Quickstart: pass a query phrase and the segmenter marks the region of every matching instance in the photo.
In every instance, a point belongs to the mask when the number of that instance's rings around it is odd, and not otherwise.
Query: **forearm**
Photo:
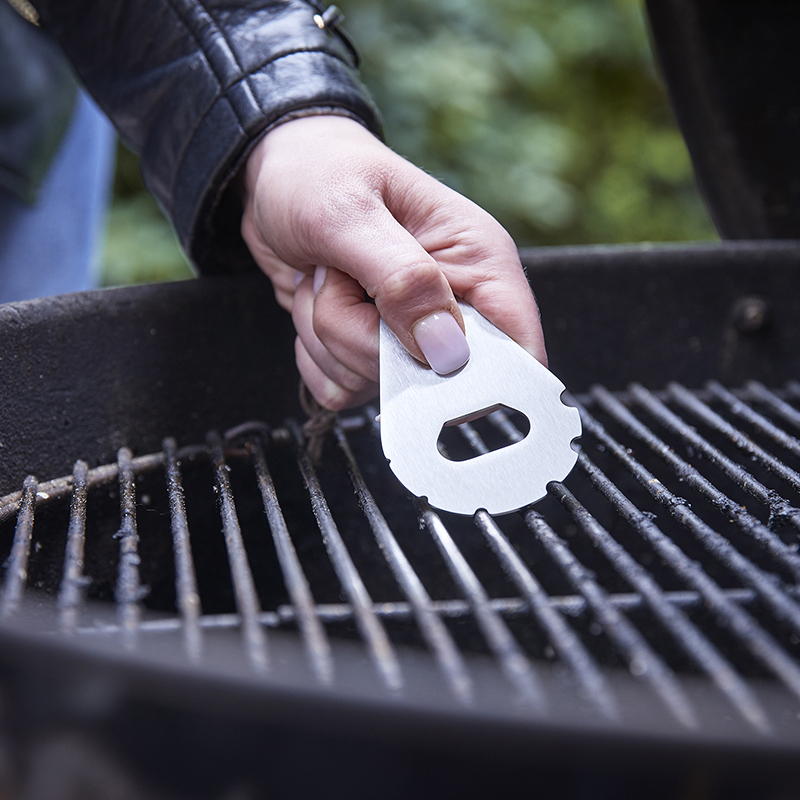
[[[44,27],[59,40],[86,86],[117,127],[125,143],[141,154],[144,180],[174,224],[181,241],[196,266],[204,273],[236,269],[252,263],[238,233],[241,212],[235,192],[225,191],[256,140],[278,120],[301,109],[331,107],[352,113],[376,134],[380,129],[377,113],[355,70],[355,59],[346,42],[336,33],[320,28],[314,18],[320,10],[305,0],[242,2],[232,10],[231,3],[218,0],[40,0],[36,3]]]

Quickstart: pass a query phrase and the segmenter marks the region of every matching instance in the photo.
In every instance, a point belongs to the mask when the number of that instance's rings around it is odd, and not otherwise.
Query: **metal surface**
[[[674,384],[656,395],[635,384],[623,395],[599,387],[571,401],[579,408],[585,429],[577,469],[564,483],[550,483],[548,503],[499,520],[480,510],[472,520],[440,515],[423,503],[417,508],[377,464],[380,460],[373,409],[342,421],[319,469],[310,463],[295,425],[272,432],[261,422],[236,427],[223,437],[211,432],[205,445],[180,448],[168,438],[161,453],[135,458],[123,447],[115,464],[89,470],[79,461],[73,477],[38,483],[28,478],[22,490],[0,499],[8,552],[2,611],[10,622],[24,610],[26,583],[53,595],[55,629],[86,643],[119,642],[132,653],[180,634],[186,669],[206,669],[214,660],[214,637],[237,629],[241,635],[241,668],[279,684],[288,654],[267,661],[265,630],[297,626],[311,684],[349,693],[330,644],[339,626],[363,643],[379,682],[373,691],[413,702],[417,692],[402,650],[410,645],[430,654],[429,672],[444,684],[456,707],[479,707],[471,653],[488,652],[508,690],[503,701],[492,700],[492,714],[520,714],[534,722],[563,717],[640,730],[691,731],[708,740],[767,735],[798,748],[800,599],[798,484],[790,461],[796,457],[800,387],[791,384],[776,393],[757,383],[732,392],[713,382],[701,393]],[[118,525],[107,529],[119,546],[118,565],[98,563],[92,551],[105,546],[93,528],[91,511],[118,480]],[[230,566],[230,583],[222,605],[205,573],[220,566],[191,558],[221,535]],[[178,487],[196,483],[210,469],[220,511],[216,525],[201,526],[196,506],[207,502]],[[620,664],[663,710],[649,709],[646,723],[620,692]],[[174,567],[159,577],[138,555],[170,541]],[[726,712],[717,718],[697,702],[694,674],[703,675]],[[33,516],[52,515],[61,503],[68,512],[65,539],[45,528],[39,535]],[[116,619],[86,601],[116,579]],[[569,701],[551,690],[550,664],[562,669],[579,692]],[[284,587],[268,602],[262,576],[270,572],[275,558]],[[502,411],[489,419],[511,442],[521,435]],[[686,446],[706,453],[702,472],[678,455]],[[486,447],[470,422],[458,430],[477,453]],[[175,585],[173,599],[164,605],[165,580]],[[257,543],[271,529],[275,550]],[[448,628],[447,619],[470,623],[464,631]],[[52,568],[61,548],[64,567]],[[296,478],[285,475],[293,461]],[[778,690],[779,706],[768,699]]]
[[[797,113],[800,95],[795,77],[800,64],[796,42],[800,32],[800,8],[791,0],[773,0],[757,3],[731,3],[724,0],[649,0],[647,5],[654,42],[676,116],[691,155],[696,176],[721,236],[733,239],[775,239],[800,237],[800,165],[796,144],[800,131],[800,118]]]
[[[505,516],[440,514],[407,494],[384,463],[373,407],[341,420],[317,465],[308,462],[291,421],[294,377],[272,386],[263,365],[292,360],[286,339],[253,315],[270,305],[268,284],[248,280],[168,287],[106,292],[0,308],[0,559],[5,558],[0,598],[0,741],[14,744],[6,759],[22,776],[53,775],[54,786],[103,786],[104,775],[124,776],[146,798],[304,796],[464,798],[545,796],[559,800],[632,796],[656,800],[694,797],[784,800],[798,793],[800,620],[800,386],[798,376],[797,245],[767,243],[693,248],[606,248],[526,253],[524,261],[542,307],[551,361],[572,391],[584,425],[577,467],[536,506]],[[479,453],[521,439],[517,416],[496,414],[448,429],[448,453]],[[233,355],[213,342],[219,324],[242,324]]]
[[[227,429],[246,419],[266,418],[278,421],[299,410],[291,318],[276,304],[271,286],[264,276],[252,275],[98,291],[0,306],[0,495],[17,490],[26,476],[67,475],[78,456],[91,467],[112,462],[123,445],[140,455],[158,450],[165,432],[184,442],[200,442],[210,428]],[[523,262],[539,303],[551,369],[572,392],[584,392],[595,382],[618,391],[634,380],[655,388],[674,380],[695,387],[712,378],[733,387],[755,379],[774,386],[797,378],[796,343],[800,338],[796,288],[800,279],[800,248],[796,242],[744,242],[719,245],[539,248],[521,253]],[[760,297],[769,308],[767,325],[742,333],[737,310],[743,298]]]
[[[548,482],[565,479],[578,458],[571,445],[581,434],[579,413],[561,402],[564,385],[539,362],[467,304],[460,304],[471,354],[467,364],[452,374],[442,376],[413,359],[384,322],[380,325],[381,442],[392,471],[411,492],[439,509],[470,516],[481,508],[491,514],[511,513],[544,497]],[[450,460],[438,444],[444,427],[485,415],[503,406],[525,415],[531,430],[493,451],[474,451],[473,457],[459,461]]]

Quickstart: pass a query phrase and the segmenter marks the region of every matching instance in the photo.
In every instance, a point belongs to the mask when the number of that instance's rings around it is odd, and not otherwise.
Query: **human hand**
[[[464,299],[545,365],[546,355],[538,311],[510,235],[489,214],[390,150],[357,122],[333,115],[302,118],[282,124],[263,137],[249,158],[245,170],[245,206],[241,233],[259,267],[271,278],[279,304],[291,313],[297,333],[296,352],[298,367],[309,390],[322,405],[334,411],[361,404],[377,394],[379,374],[379,320],[381,316],[413,357],[445,374],[464,364],[469,352],[456,299]]]

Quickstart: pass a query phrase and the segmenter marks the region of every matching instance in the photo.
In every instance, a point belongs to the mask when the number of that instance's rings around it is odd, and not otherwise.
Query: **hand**
[[[379,314],[413,357],[445,374],[466,362],[468,351],[456,298],[464,299],[545,365],[546,356],[538,311],[511,237],[489,214],[390,150],[357,122],[333,115],[302,118],[280,125],[263,137],[250,156],[245,169],[245,208],[241,232],[258,265],[272,280],[278,302],[291,313],[297,334],[296,354],[299,370],[310,391],[323,406],[336,410],[361,404],[377,394],[379,374]]]

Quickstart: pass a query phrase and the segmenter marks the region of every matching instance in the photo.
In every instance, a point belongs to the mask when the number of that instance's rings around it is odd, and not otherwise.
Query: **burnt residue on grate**
[[[600,386],[568,401],[579,407],[585,428],[577,467],[565,482],[550,484],[548,497],[531,509],[496,519],[481,511],[471,519],[440,513],[408,496],[389,471],[380,450],[375,408],[339,421],[316,466],[305,452],[301,429],[294,421],[275,429],[256,421],[223,433],[210,432],[203,444],[183,444],[166,437],[161,452],[137,457],[122,447],[116,463],[93,468],[78,459],[71,476],[43,482],[29,476],[19,491],[0,500],[0,545],[5,562],[0,615],[12,620],[28,592],[52,598],[61,635],[109,637],[132,651],[142,639],[179,631],[188,666],[202,667],[208,640],[222,630],[238,635],[242,663],[270,679],[270,629],[295,630],[303,649],[306,668],[316,686],[336,688],[339,678],[332,642],[342,637],[360,643],[386,696],[402,698],[408,684],[401,654],[411,648],[424,656],[457,706],[468,707],[480,693],[471,660],[477,655],[493,664],[514,708],[534,718],[559,717],[541,679],[554,671],[571,684],[599,720],[624,724],[627,711],[618,691],[620,673],[641,684],[678,728],[702,730],[707,722],[685,683],[698,678],[721,699],[728,713],[756,735],[773,733],[775,724],[759,696],[763,685],[781,693],[790,715],[800,708],[800,386],[795,381],[774,390],[752,382],[734,392],[713,381],[699,391],[672,384],[657,393],[637,384],[615,394]],[[463,455],[524,437],[525,431],[501,411],[488,416],[485,430],[464,423],[446,445]],[[113,602],[114,615],[98,621],[92,600]]]

